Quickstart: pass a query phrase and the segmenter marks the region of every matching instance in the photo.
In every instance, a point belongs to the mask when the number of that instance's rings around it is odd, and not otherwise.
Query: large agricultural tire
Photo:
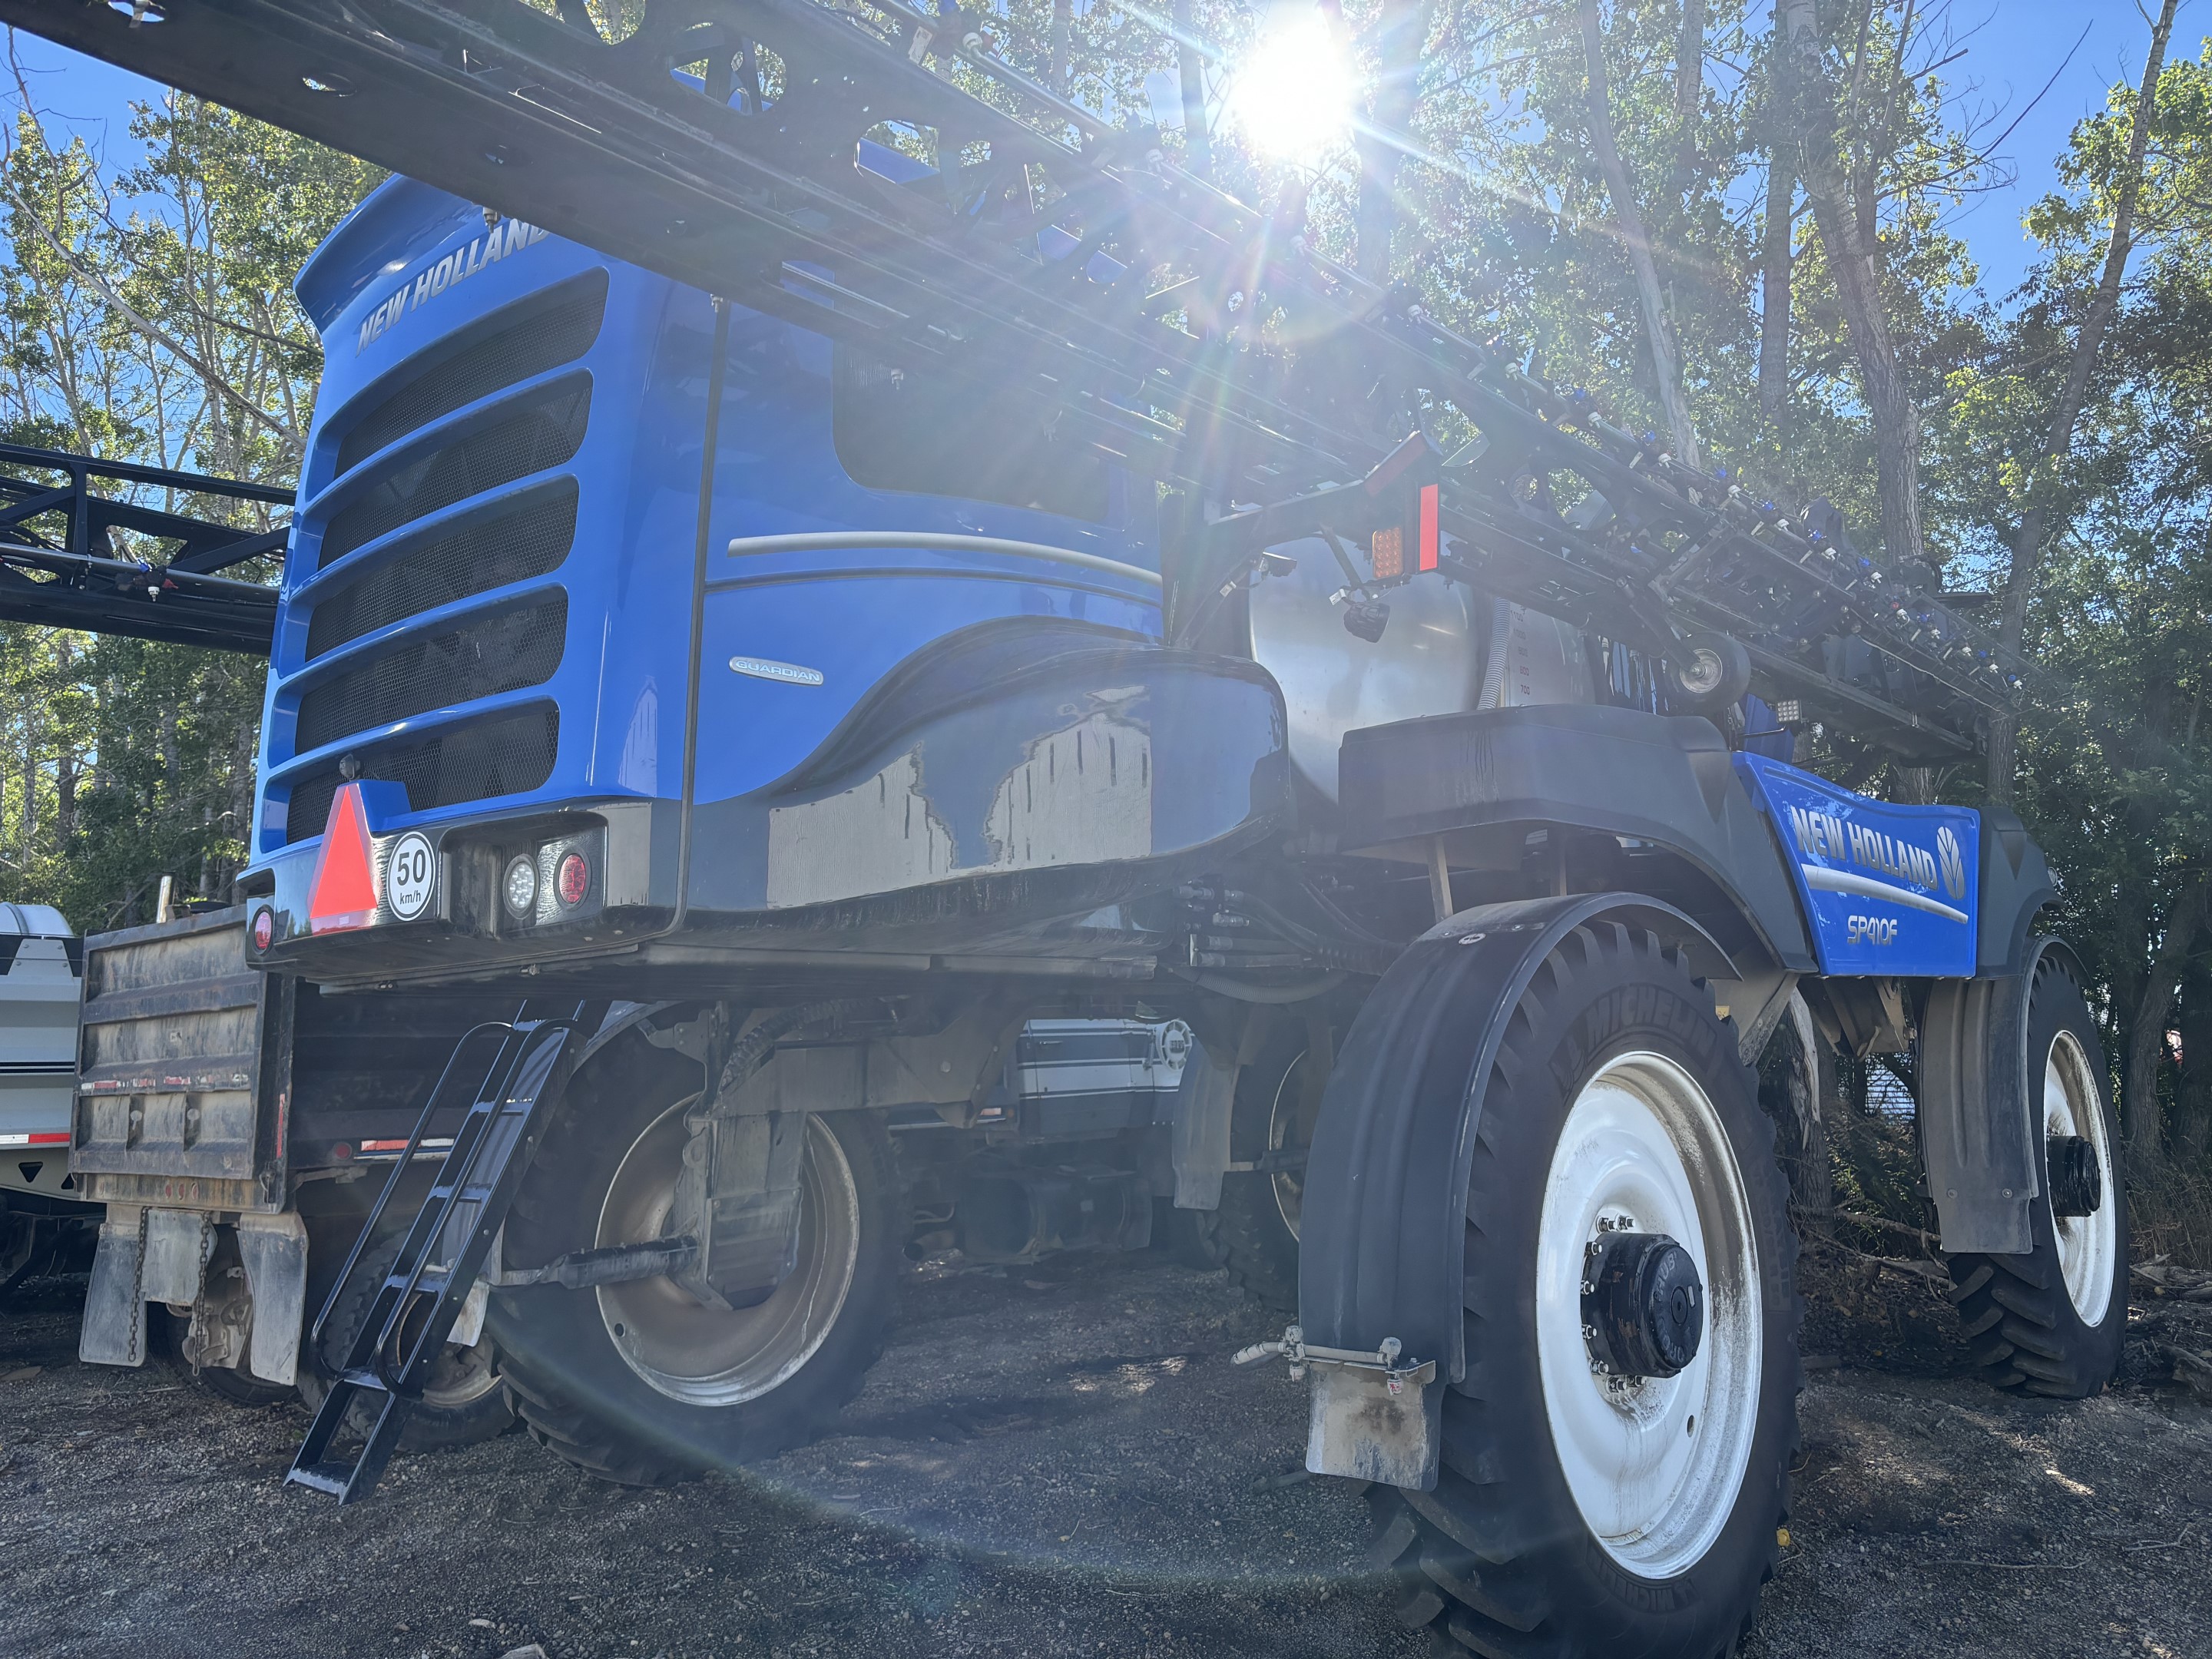
[[[2081,988],[2056,951],[2044,952],[2029,989],[2025,1109],[2033,1114],[2043,1168],[2040,1192],[2030,1206],[2033,1249],[2027,1255],[1958,1255],[1948,1259],[1956,1302],[1980,1372],[1992,1385],[2009,1392],[2069,1399],[2087,1397],[2100,1390],[2118,1367],[2128,1310],[2129,1219],[2118,1156],[2120,1143],[2103,1054]],[[2086,1214],[2059,1214],[2060,1208],[2080,1208],[2081,1197],[2054,1193],[2052,1146],[2064,1137],[2081,1144],[2072,1155],[2094,1158],[2098,1201]],[[2060,1186],[2069,1184],[2060,1157]]]
[[[489,1441],[510,1430],[516,1420],[501,1385],[491,1343],[481,1338],[471,1346],[446,1344],[433,1362],[424,1392],[409,1413],[398,1448],[410,1454],[450,1449]],[[311,1413],[319,1411],[347,1346],[397,1255],[404,1225],[389,1220],[356,1268],[324,1334],[319,1352],[306,1340],[295,1375],[298,1395]],[[347,1426],[364,1438],[374,1425],[377,1410],[368,1397],[357,1395],[347,1413]],[[309,1332],[320,1302],[309,1306]]]
[[[1299,1276],[1298,1231],[1304,1176],[1303,1165],[1291,1170],[1232,1171],[1224,1176],[1213,1235],[1232,1281],[1269,1311],[1297,1316]],[[1273,1153],[1297,1155],[1310,1146],[1313,1128],[1310,1114],[1301,1112],[1309,1037],[1303,1024],[1284,1022],[1237,1079],[1231,1113],[1231,1161],[1249,1164]]]
[[[878,1114],[845,1111],[811,1117],[802,1193],[799,1257],[794,1271],[763,1304],[739,1310],[711,1309],[664,1277],[575,1291],[545,1285],[495,1295],[487,1323],[513,1403],[532,1436],[562,1458],[602,1478],[630,1486],[658,1485],[765,1458],[810,1439],[836,1418],[881,1352],[895,1300],[906,1221],[889,1134]],[[544,1138],[507,1224],[505,1254],[510,1267],[538,1266],[562,1254],[661,1236],[687,1136],[683,1114],[701,1089],[698,1063],[640,1041],[623,1040],[578,1075]]]
[[[1510,1012],[1486,1088],[1468,1194],[1464,1283],[1466,1376],[1443,1395],[1442,1467],[1433,1492],[1370,1488],[1379,1529],[1374,1557],[1401,1583],[1401,1620],[1431,1632],[1440,1649],[1510,1659],[1708,1659],[1733,1650],[1778,1560],[1797,1433],[1796,1245],[1769,1121],[1708,991],[1654,935],[1602,921],[1569,933]],[[1705,1290],[1702,1340],[1678,1375],[1599,1375],[1585,1320],[1586,1250],[1624,1224],[1630,1234],[1666,1234],[1690,1253]]]

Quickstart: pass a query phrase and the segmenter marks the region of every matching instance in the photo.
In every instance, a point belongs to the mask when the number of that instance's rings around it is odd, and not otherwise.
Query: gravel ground
[[[161,1361],[131,1372],[75,1362],[76,1280],[33,1286],[0,1322],[0,1654],[48,1656],[450,1656],[490,1659],[535,1642],[550,1659],[763,1655],[1393,1655],[1421,1652],[1364,1565],[1364,1504],[1335,1480],[1272,1481],[1301,1458],[1305,1395],[1277,1366],[1232,1369],[1227,1356],[1271,1323],[1221,1279],[1148,1257],[1062,1259],[1012,1273],[923,1270],[908,1286],[893,1344],[836,1435],[743,1475],[642,1494],[598,1485],[514,1435],[463,1452],[398,1460],[374,1500],[346,1510],[279,1482],[306,1419],[298,1409],[234,1407]],[[2013,1401],[1961,1376],[1865,1369],[1847,1343],[1844,1367],[1815,1371],[1802,1403],[1807,1448],[1790,1549],[1748,1650],[1753,1656],[2212,1655],[2212,1411],[2171,1386],[2139,1379],[2081,1405]]]

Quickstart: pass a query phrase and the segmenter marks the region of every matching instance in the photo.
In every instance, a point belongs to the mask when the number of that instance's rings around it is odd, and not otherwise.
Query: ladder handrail
[[[367,1250],[368,1243],[418,1150],[441,1104],[441,1099],[466,1047],[480,1035],[495,1030],[513,1034],[514,1022],[484,1021],[463,1034],[428,1097],[404,1149],[399,1154],[349,1253],[343,1267],[310,1329],[309,1346],[317,1352],[328,1323]]]
[[[483,1124],[457,1176],[450,1153],[444,1174],[448,1190],[434,1221],[414,1251],[415,1263],[379,1332],[375,1352],[379,1370],[395,1389],[409,1386],[433,1339],[441,1345],[447,1333],[436,1330],[437,1319],[426,1322],[411,1349],[398,1358],[395,1376],[386,1357],[402,1330],[410,1304],[429,1264],[435,1241],[443,1237],[448,1221],[468,1192],[500,1118],[513,1109],[512,1091],[530,1061],[550,1044],[554,1051],[535,1094],[542,1096],[551,1089],[562,1048],[582,1028],[579,1017],[550,1018],[533,1023],[525,1030],[518,1020],[515,1034],[520,1039],[512,1065],[492,1100],[477,1103],[489,1108],[482,1114]],[[477,1228],[451,1265],[441,1297],[474,1275],[466,1272],[468,1259],[485,1240],[484,1218],[493,1194],[488,1191],[480,1206]],[[411,1244],[434,1206],[428,1201],[408,1240]],[[509,1148],[499,1180],[504,1181],[520,1146]]]

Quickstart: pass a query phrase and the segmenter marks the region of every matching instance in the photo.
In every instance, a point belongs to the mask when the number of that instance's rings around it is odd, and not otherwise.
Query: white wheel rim
[[[1541,1383],[1554,1449],[1573,1498],[1593,1535],[1619,1565],[1648,1579],[1671,1578],[1695,1565],[1711,1548],[1736,1504],[1757,1423],[1763,1354],[1759,1260],[1741,1171],[1718,1114],[1703,1088],[1675,1062],[1652,1053],[1632,1053],[1612,1060],[1585,1085],[1567,1115],[1546,1182],[1538,1242],[1535,1322]],[[1706,1324],[1697,1355],[1678,1376],[1636,1379],[1596,1375],[1585,1337],[1581,1301],[1586,1246],[1601,1236],[1601,1218],[1613,1227],[1669,1236],[1691,1255],[1706,1291]]]
[[[1271,1152],[1304,1149],[1298,1141],[1300,1096],[1303,1091],[1303,1073],[1307,1056],[1303,1050],[1279,1079],[1271,1104],[1267,1150]],[[1273,1195],[1284,1225],[1294,1241],[1298,1238],[1301,1224],[1304,1170],[1302,1166],[1295,1170],[1276,1170],[1270,1176]]]
[[[834,1327],[855,1276],[859,1255],[860,1204],[852,1169],[836,1135],[819,1116],[811,1117],[802,1176],[799,1258],[792,1273],[763,1303],[732,1311],[703,1304],[667,1277],[601,1285],[595,1291],[601,1318],[617,1352],[630,1369],[656,1391],[690,1406],[732,1407],[767,1394],[789,1379],[814,1355]],[[594,1243],[600,1248],[665,1237],[687,1131],[683,1116],[691,1099],[673,1105],[639,1136],[618,1166],[604,1204]]]
[[[2072,1031],[2061,1030],[2053,1040],[2044,1067],[2043,1116],[2045,1137],[2073,1136],[2087,1140],[2093,1149],[2100,1176],[2100,1202],[2087,1217],[2052,1215],[2058,1257],[2067,1292],[2079,1318],[2089,1328],[2100,1324],[2109,1307],[2118,1251],[2116,1194],[2103,1100],[2081,1044]],[[2045,1201],[2050,1202],[2048,1169],[2046,1165]]]

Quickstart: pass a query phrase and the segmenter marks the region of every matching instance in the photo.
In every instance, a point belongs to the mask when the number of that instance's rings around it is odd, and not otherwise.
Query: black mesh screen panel
[[[564,478],[515,500],[505,510],[443,535],[425,538],[359,580],[317,601],[310,616],[306,654],[309,659],[410,615],[546,574],[562,563],[574,540],[579,488],[574,479]]]
[[[607,287],[606,272],[597,270],[534,297],[520,313],[484,319],[482,337],[452,351],[392,389],[359,417],[341,441],[336,467],[341,474],[408,434],[471,402],[582,356],[594,343],[604,319]]]
[[[557,749],[558,711],[552,704],[532,704],[477,721],[447,728],[433,736],[356,751],[361,777],[399,782],[406,788],[410,810],[425,811],[536,789],[550,775]],[[295,843],[322,834],[341,777],[336,763],[297,780],[292,788],[287,811],[287,842]]]
[[[574,457],[584,437],[589,411],[590,382],[579,377],[566,379],[457,441],[412,460],[362,491],[331,517],[324,532],[317,568],[325,568],[346,554],[411,521],[540,471],[562,465]]]
[[[294,752],[305,752],[343,736],[441,708],[543,684],[552,676],[562,658],[567,617],[567,596],[560,593],[527,608],[466,618],[456,626],[416,635],[312,687],[301,698]]]

